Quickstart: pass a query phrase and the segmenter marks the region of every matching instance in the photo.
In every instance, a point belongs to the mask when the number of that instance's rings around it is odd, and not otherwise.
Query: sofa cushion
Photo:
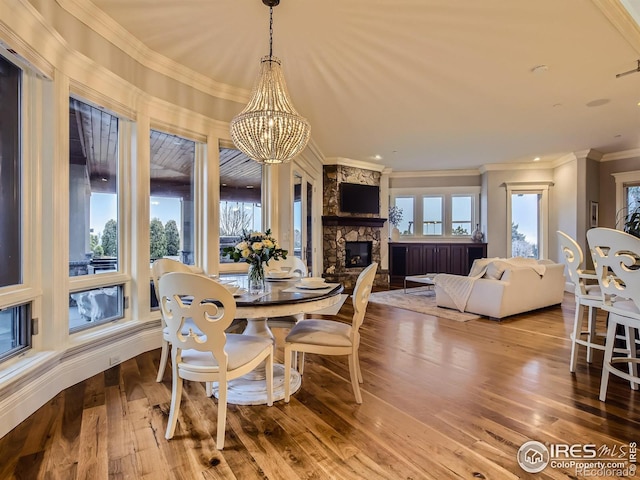
[[[495,260],[488,264],[484,277],[484,278],[488,278],[497,280],[501,279],[504,272],[510,265],[505,262],[499,260]]]

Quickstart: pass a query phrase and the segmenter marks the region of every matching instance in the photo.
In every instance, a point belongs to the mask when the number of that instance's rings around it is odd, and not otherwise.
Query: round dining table
[[[290,279],[270,279],[265,282],[265,291],[259,294],[249,294],[243,287],[236,296],[236,318],[246,319],[247,325],[242,334],[270,337],[275,343],[275,339],[268,323],[269,319],[313,312],[335,305],[342,300],[343,285],[329,282],[325,288],[312,289],[302,288],[299,282],[300,278]],[[242,405],[258,405],[267,403],[266,377],[263,364],[252,372],[242,377],[229,381],[227,396],[228,403]],[[273,401],[284,399],[284,365],[274,362],[273,393]],[[301,387],[301,375],[293,369],[290,376],[291,393],[295,392]],[[222,276],[222,281],[236,281],[241,287],[246,286],[246,275]],[[213,394],[217,396],[217,385],[214,383]]]

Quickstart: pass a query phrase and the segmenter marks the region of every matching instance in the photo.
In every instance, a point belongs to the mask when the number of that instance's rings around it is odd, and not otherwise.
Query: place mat
[[[327,287],[319,289],[310,289],[300,288],[296,286],[290,287],[286,289],[282,290],[283,292],[294,293],[305,293],[309,294],[320,293],[325,293],[340,285],[340,283],[327,283]]]

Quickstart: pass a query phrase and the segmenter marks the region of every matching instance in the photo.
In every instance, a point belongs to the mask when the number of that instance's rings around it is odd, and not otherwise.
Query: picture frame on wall
[[[598,202],[592,201],[590,203],[590,227],[594,228],[598,226]]]

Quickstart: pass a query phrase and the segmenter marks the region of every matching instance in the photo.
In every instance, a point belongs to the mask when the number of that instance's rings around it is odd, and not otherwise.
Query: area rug
[[[437,307],[435,303],[435,292],[428,287],[408,288],[404,294],[404,289],[376,292],[372,293],[370,297],[369,302],[389,305],[403,309],[436,316],[452,320],[464,322],[482,317],[478,315],[445,308]]]

